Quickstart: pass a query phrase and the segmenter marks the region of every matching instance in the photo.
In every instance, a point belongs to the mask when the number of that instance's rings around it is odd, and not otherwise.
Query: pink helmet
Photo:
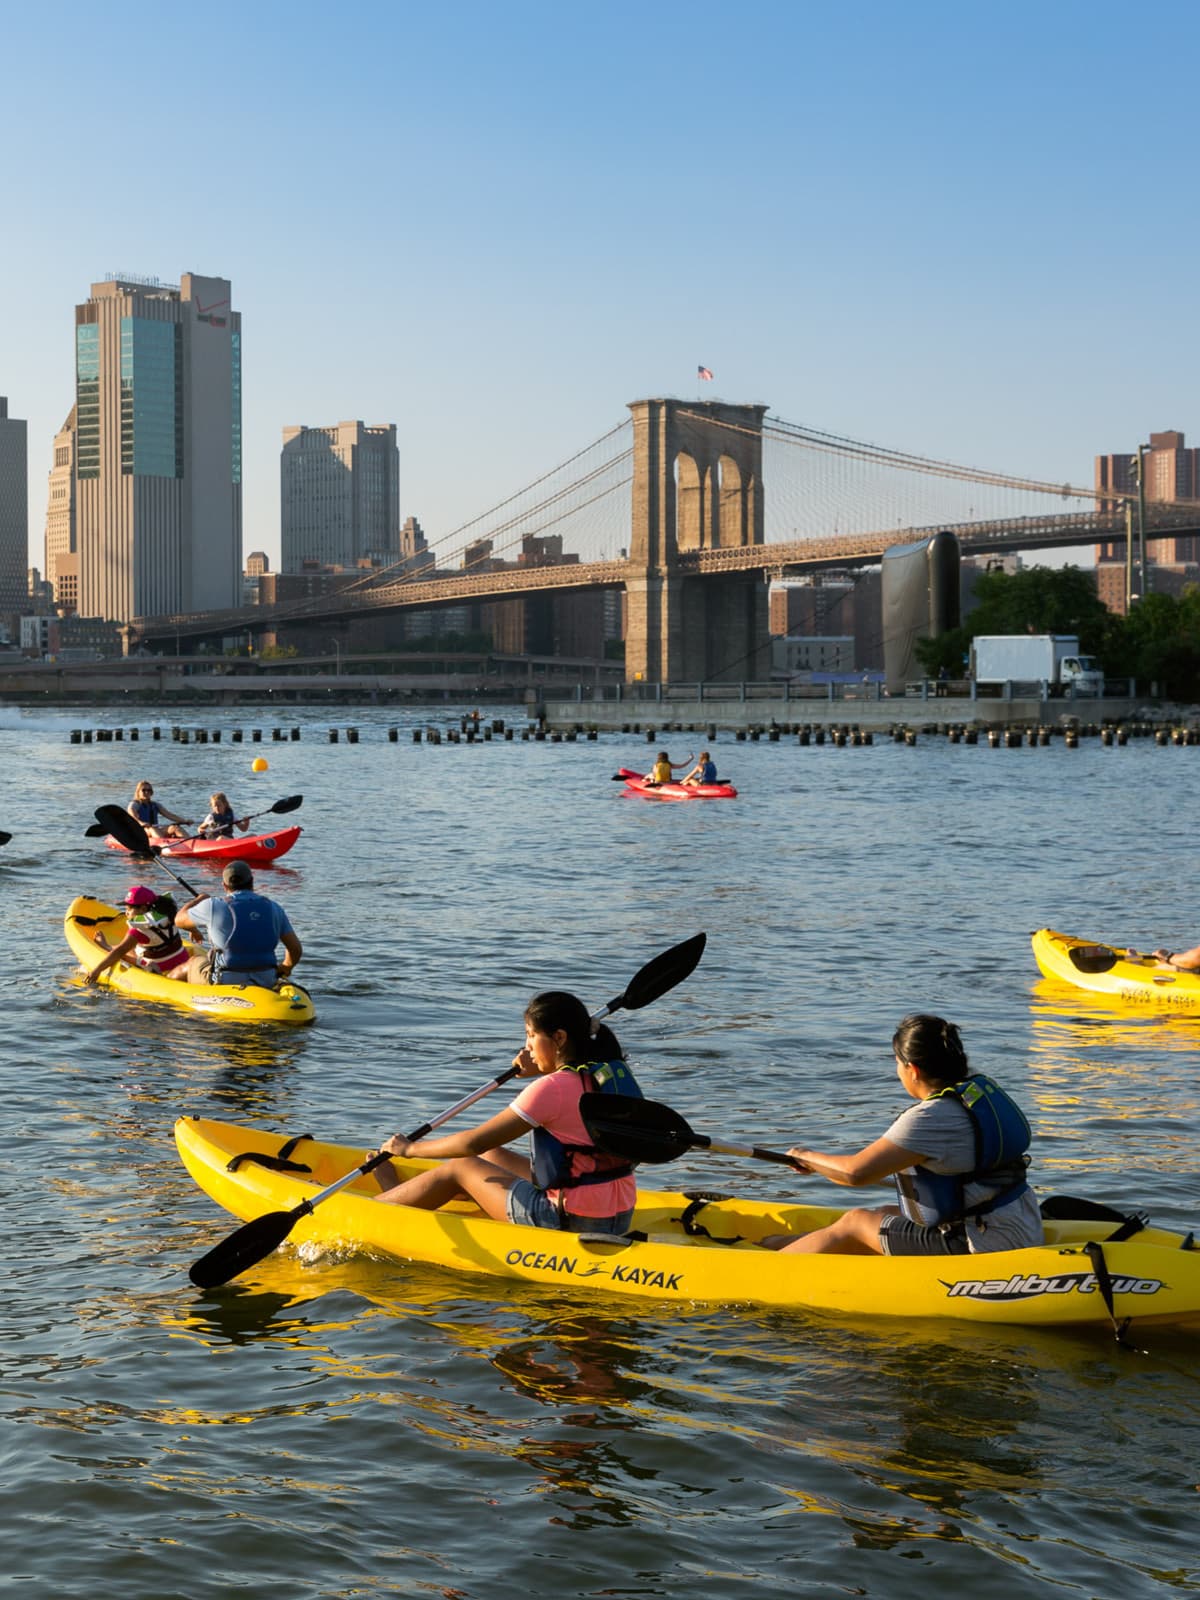
[[[154,904],[158,897],[152,889],[139,885],[131,888],[124,898],[124,905],[134,908],[145,908]]]

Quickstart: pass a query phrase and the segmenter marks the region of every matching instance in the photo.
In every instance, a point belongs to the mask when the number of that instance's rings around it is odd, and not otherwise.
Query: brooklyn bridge
[[[983,556],[1126,541],[1129,494],[1025,478],[876,446],[768,416],[767,406],[649,398],[630,404],[630,418],[415,558],[364,573],[335,592],[272,606],[136,619],[126,627],[126,651],[183,649],[185,641],[288,639],[289,631],[395,613],[603,590],[625,591],[626,678],[664,683],[768,676],[767,590],[771,581],[831,569],[878,567],[887,551],[950,530],[966,555]],[[1143,550],[1145,539],[1200,533],[1200,505],[1151,504],[1138,508]],[[533,563],[521,555],[533,546],[543,552]]]

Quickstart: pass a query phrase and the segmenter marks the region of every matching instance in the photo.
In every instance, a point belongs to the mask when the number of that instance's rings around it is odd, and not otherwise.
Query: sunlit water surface
[[[880,1132],[898,1108],[888,1039],[904,1011],[929,1007],[959,1020],[974,1061],[1015,1090],[1036,1123],[1037,1187],[1142,1204],[1167,1226],[1197,1223],[1197,1019],[1125,1016],[1040,983],[1027,939],[1039,924],[1143,945],[1200,938],[1193,866],[1199,750],[1154,745],[998,750],[937,742],[838,749],[719,740],[720,768],[742,788],[737,803],[676,806],[625,798],[610,773],[648,755],[635,736],[566,743],[413,744],[412,725],[457,726],[458,708],[403,712],[289,710],[301,741],[270,742],[270,714],[209,712],[225,740],[205,746],[142,742],[70,746],[69,728],[131,721],[109,713],[0,710],[0,828],[0,1065],[8,1127],[0,1476],[7,1585],[41,1596],[208,1597],[246,1586],[295,1599],[395,1594],[465,1597],[822,1595],[1157,1596],[1198,1590],[1195,1341],[1149,1332],[1133,1354],[1102,1334],[1057,1334],[586,1299],[395,1263],[276,1255],[220,1293],[192,1290],[186,1267],[233,1226],[190,1182],[173,1152],[172,1121],[186,1111],[364,1144],[440,1110],[508,1064],[530,992],[564,985],[599,1006],[659,949],[703,927],[710,946],[692,979],[618,1028],[646,1088],[713,1136],[853,1148]],[[96,804],[125,801],[141,775],[171,808],[196,816],[215,786],[247,810],[302,792],[302,840],[259,884],[285,903],[303,940],[319,1023],[295,1034],[196,1021],[75,985],[61,915],[75,893],[118,899],[135,873],[82,835]],[[760,1166],[698,1154],[671,1170],[679,1182],[828,1199],[830,1191]],[[227,742],[237,726],[267,730],[262,748]]]

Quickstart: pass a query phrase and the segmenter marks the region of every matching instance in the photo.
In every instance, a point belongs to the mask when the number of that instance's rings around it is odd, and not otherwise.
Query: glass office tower
[[[232,310],[230,281],[184,273],[178,288],[150,279],[115,277],[93,285],[89,301],[76,307],[75,483],[80,612],[113,620],[225,608],[240,604],[242,539],[240,315]]]

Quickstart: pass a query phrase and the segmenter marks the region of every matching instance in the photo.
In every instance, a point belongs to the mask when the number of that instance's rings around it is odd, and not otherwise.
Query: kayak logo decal
[[[230,996],[212,996],[193,999],[191,1003],[194,1009],[203,1010],[230,1009],[241,1009],[252,1008],[253,1002],[242,997]]]
[[[1035,1273],[1014,1274],[1007,1279],[969,1279],[952,1282],[941,1280],[949,1298],[964,1298],[982,1301],[1007,1302],[1028,1300],[1047,1295],[1058,1295],[1071,1293],[1092,1294],[1098,1291],[1097,1278],[1091,1270],[1044,1276]],[[1169,1286],[1161,1280],[1113,1274],[1111,1280],[1114,1295],[1119,1293],[1152,1296]]]
[[[505,1256],[506,1265],[585,1278],[600,1276],[608,1277],[611,1282],[665,1290],[681,1291],[681,1273],[615,1263],[611,1269],[591,1261],[581,1268],[577,1257],[556,1255],[534,1250],[511,1249]]]

